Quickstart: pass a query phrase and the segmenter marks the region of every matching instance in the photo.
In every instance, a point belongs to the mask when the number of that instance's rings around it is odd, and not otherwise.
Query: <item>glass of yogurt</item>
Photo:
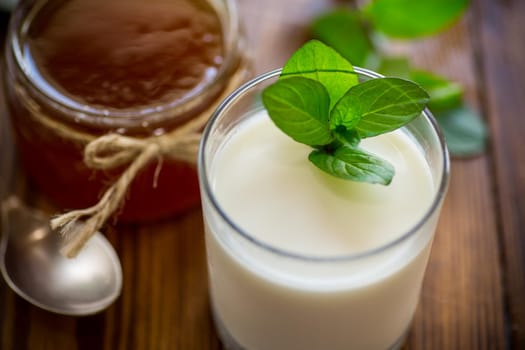
[[[432,115],[426,110],[407,126],[390,133],[363,140],[360,146],[394,164],[396,173],[390,186],[345,181],[323,173],[308,161],[309,147],[295,142],[273,124],[261,101],[261,91],[279,78],[280,69],[260,76],[242,86],[221,104],[205,129],[200,149],[198,165],[205,228],[211,302],[216,327],[227,349],[269,350],[352,349],[396,349],[402,346],[416,308],[441,206],[447,189],[449,174],[449,159],[444,140]],[[361,81],[380,77],[371,71],[355,68]]]

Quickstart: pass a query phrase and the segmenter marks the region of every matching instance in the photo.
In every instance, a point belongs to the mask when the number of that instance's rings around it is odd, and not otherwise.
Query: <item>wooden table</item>
[[[474,0],[466,17],[439,37],[401,46],[403,51],[409,51],[414,63],[459,81],[466,87],[468,103],[482,112],[490,127],[491,138],[486,155],[472,159],[453,161],[450,188],[443,209],[419,306],[406,348],[417,349],[525,349],[525,158],[524,151],[525,116],[525,0]],[[34,307],[18,297],[0,280],[0,349],[221,349],[210,318],[201,211],[196,209],[175,220],[142,227],[108,228],[106,233],[118,252],[123,265],[124,285],[121,297],[105,312],[90,317],[78,318],[55,315]],[[253,50],[257,73],[282,65],[290,53],[306,39],[308,22],[315,15],[337,3],[326,0],[239,0],[249,44]],[[41,204],[42,200],[20,177],[19,190],[31,204]]]

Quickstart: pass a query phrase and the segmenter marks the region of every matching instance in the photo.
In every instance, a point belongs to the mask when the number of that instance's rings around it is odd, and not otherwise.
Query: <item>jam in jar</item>
[[[140,139],[160,137],[211,111],[230,90],[248,77],[247,61],[243,53],[235,3],[230,0],[37,0],[22,2],[12,16],[8,37],[3,81],[8,110],[14,129],[20,158],[30,180],[57,204],[67,210],[92,206],[128,165],[122,165],[110,170],[94,170],[86,166],[82,156],[86,145],[103,135],[114,133]],[[160,156],[140,170],[129,186],[125,199],[117,214],[119,221],[132,222],[157,219],[183,212],[199,202],[199,191],[195,166],[191,162],[169,159]]]

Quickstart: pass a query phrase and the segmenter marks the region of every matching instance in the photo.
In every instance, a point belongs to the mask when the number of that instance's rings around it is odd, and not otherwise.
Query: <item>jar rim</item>
[[[32,21],[50,0],[42,0],[30,5],[19,6],[13,15],[11,20],[7,42],[8,52],[12,55],[16,68],[33,94],[39,99],[44,101],[55,110],[59,111],[64,118],[73,121],[78,124],[103,126],[109,128],[118,128],[135,127],[141,124],[157,124],[168,119],[172,121],[190,112],[195,108],[201,106],[201,99],[212,96],[220,92],[218,88],[225,85],[239,63],[239,56],[240,26],[238,10],[235,0],[223,0],[219,2],[223,5],[219,9],[216,1],[208,1],[221,21],[223,40],[224,58],[215,75],[210,79],[198,84],[187,93],[177,99],[133,107],[121,108],[83,104],[58,92],[50,94],[45,89],[47,82],[38,82],[30,72],[22,43],[24,36],[28,33]]]

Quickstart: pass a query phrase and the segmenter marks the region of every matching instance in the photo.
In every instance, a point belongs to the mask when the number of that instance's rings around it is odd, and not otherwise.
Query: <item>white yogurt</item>
[[[415,234],[389,249],[357,259],[322,262],[295,258],[270,251],[274,248],[298,255],[317,258],[333,258],[338,256],[364,253],[397,240],[417,224],[429,209],[436,191],[429,168],[419,148],[406,133],[399,131],[361,141],[361,147],[382,157],[394,165],[396,174],[390,186],[374,185],[340,180],[323,173],[306,159],[311,148],[295,142],[275,127],[264,111],[260,111],[236,128],[217,154],[211,167],[212,188],[219,205],[232,222],[261,244],[256,244],[242,237],[215,215],[205,215],[211,296],[217,320],[237,343],[248,350],[339,349],[387,349],[402,337],[409,325],[417,304],[420,287],[429,252],[437,214]],[[204,200],[205,213],[209,203]]]

